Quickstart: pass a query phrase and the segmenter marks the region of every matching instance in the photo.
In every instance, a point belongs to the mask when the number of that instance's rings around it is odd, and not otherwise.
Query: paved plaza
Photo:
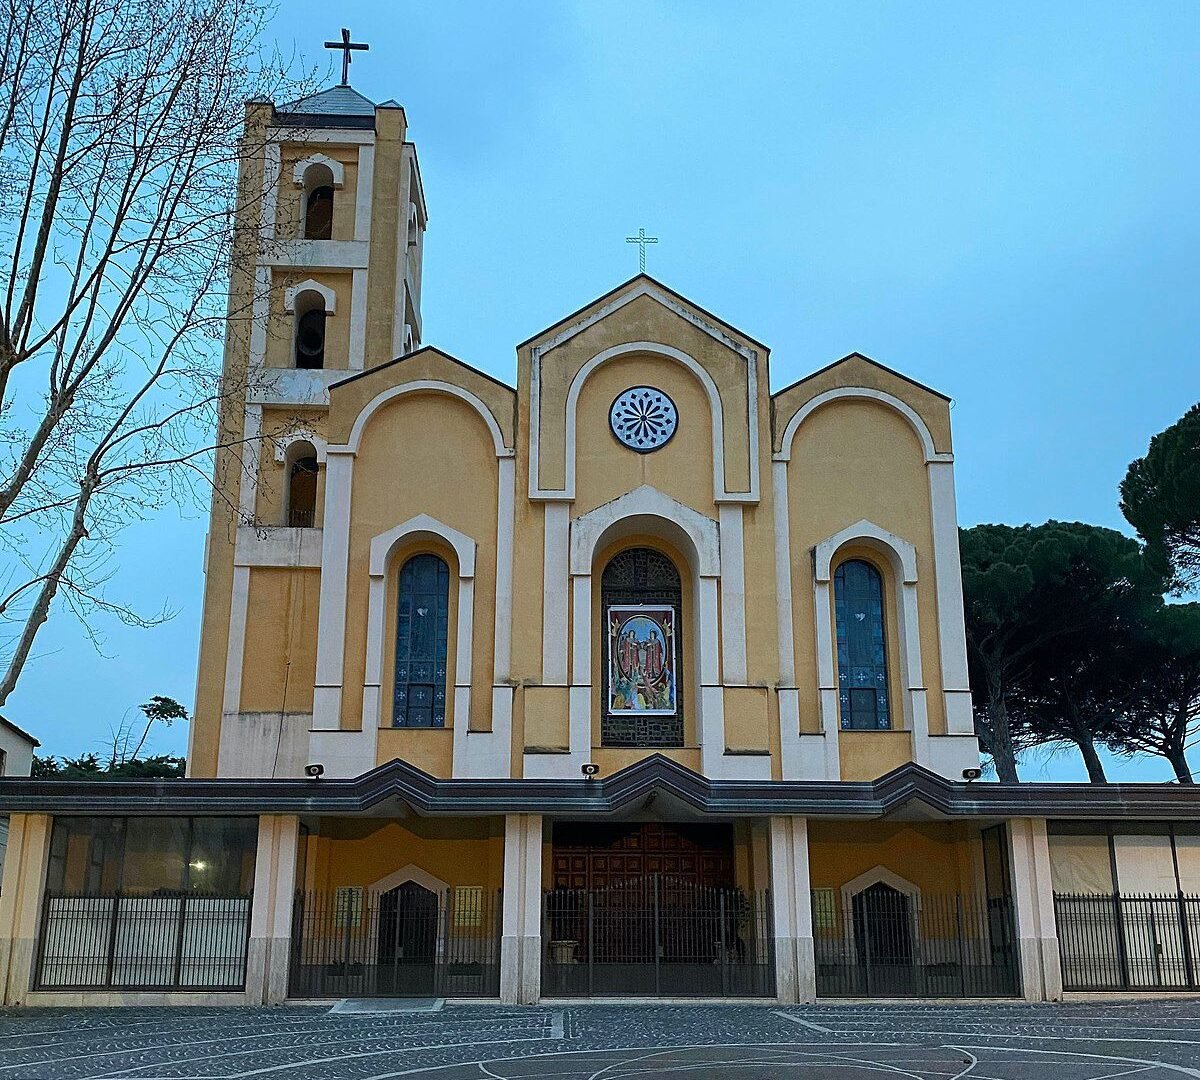
[[[666,1077],[694,1080],[897,1080],[1019,1080],[1099,1080],[1131,1076],[1144,1080],[1200,1075],[1200,1000],[1051,1005],[1009,1003],[966,1005],[828,1005],[780,1008],[764,1005],[585,1004],[526,1008],[432,1003],[425,1011],[371,1013],[314,1006],[247,1009],[161,1009],[7,1010],[0,1014],[0,1078],[22,1080],[95,1080],[99,1078],[229,1080],[387,1080],[394,1077],[464,1080],[560,1077],[569,1080],[649,1080]]]

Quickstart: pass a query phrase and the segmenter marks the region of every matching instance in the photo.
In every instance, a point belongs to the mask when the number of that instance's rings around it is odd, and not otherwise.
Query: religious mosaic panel
[[[672,716],[676,714],[674,645],[676,614],[672,607],[648,607],[625,605],[613,605],[608,608],[609,642],[609,712],[615,714],[630,712]]]

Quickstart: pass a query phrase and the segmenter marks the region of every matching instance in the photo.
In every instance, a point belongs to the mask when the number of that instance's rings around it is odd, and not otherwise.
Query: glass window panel
[[[836,648],[841,726],[848,729],[877,730],[891,728],[890,720],[882,580],[878,570],[864,560],[847,560],[834,573]]]
[[[56,817],[53,825],[47,883],[47,888],[53,893],[97,895],[114,892],[120,887],[122,854],[125,818],[94,818]]]
[[[449,569],[445,561],[433,554],[422,554],[409,559],[401,569],[399,578],[395,673],[393,703],[393,727],[443,727],[445,723],[445,683],[447,668]],[[435,702],[442,703],[435,709]]]
[[[121,887],[123,892],[142,895],[164,892],[179,892],[185,888],[187,876],[187,857],[190,841],[191,821],[187,818],[165,817],[132,817],[127,820]]]
[[[258,823],[255,818],[194,818],[192,843],[188,861],[188,885],[193,892],[228,894],[248,893],[252,889],[257,841]]]
[[[1118,835],[1113,838],[1119,887],[1122,894],[1176,894],[1177,888],[1170,836],[1165,835]]]
[[[1049,840],[1049,852],[1053,892],[1059,893],[1082,894],[1112,894],[1113,887],[1108,837],[1101,835],[1050,835]]]

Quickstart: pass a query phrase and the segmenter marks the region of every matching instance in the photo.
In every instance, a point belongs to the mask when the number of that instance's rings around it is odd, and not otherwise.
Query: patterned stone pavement
[[[0,1011],[0,1080],[273,1080],[388,1080],[397,1076],[442,1080],[520,1080],[551,1077],[567,1080],[652,1080],[657,1077],[697,1080],[848,1080],[907,1077],[913,1080],[1080,1080],[1200,1078],[1200,1000],[1048,1005],[997,1003],[969,1005],[827,1005],[779,1008],[768,1005],[587,1004],[518,1008],[482,1004],[454,1005],[423,1012],[337,1012],[314,1006],[261,1009],[33,1009]]]

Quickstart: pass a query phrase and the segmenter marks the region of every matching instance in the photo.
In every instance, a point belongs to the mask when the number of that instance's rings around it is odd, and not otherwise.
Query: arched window
[[[891,728],[890,719],[882,581],[879,570],[864,560],[849,560],[839,565],[834,574],[834,587],[839,697],[841,727],[845,729],[876,730]]]
[[[683,681],[680,677],[680,629],[683,617],[681,580],[677,568],[663,552],[648,548],[632,548],[614,555],[603,571],[601,587],[604,650],[602,660],[602,744],[606,746],[666,747],[683,745]]]
[[[332,238],[332,233],[335,179],[328,165],[313,163],[305,170],[303,180],[303,228],[302,235],[304,239],[327,240]]]
[[[326,312],[323,298],[315,292],[307,291],[300,294],[296,300],[295,347],[295,364],[298,369],[319,369],[324,367],[326,328]]]
[[[399,573],[393,701],[393,727],[440,728],[445,727],[446,705],[449,576],[447,563],[434,554],[419,554],[406,561]]]
[[[296,448],[298,452],[294,458],[290,458],[288,466],[287,523],[291,528],[310,528],[314,526],[318,463],[314,451],[306,444],[299,444]]]

